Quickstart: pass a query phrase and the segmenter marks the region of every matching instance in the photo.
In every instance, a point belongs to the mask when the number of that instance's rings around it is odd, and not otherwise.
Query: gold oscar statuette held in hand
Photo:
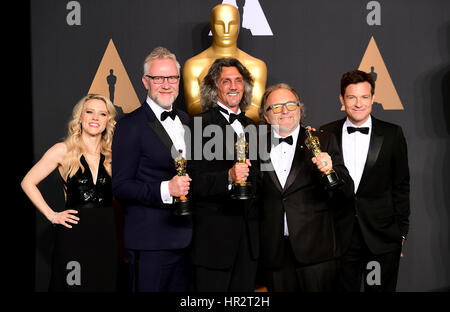
[[[254,198],[251,190],[251,183],[244,181],[238,181],[233,184],[231,195],[231,199],[244,200]],[[237,163],[245,163],[246,161],[248,150],[248,142],[246,142],[245,137],[243,133],[241,133],[236,143],[235,142],[235,147],[237,158]]]
[[[185,196],[180,196],[182,197],[175,197],[174,200],[174,206],[175,208],[173,212],[175,215],[180,216],[191,215],[192,213],[189,206],[189,200],[190,199]],[[182,153],[183,151],[180,149],[179,151],[178,149],[179,155],[174,161],[175,167],[177,171],[177,175],[180,176],[185,176],[186,174],[186,167],[187,163],[186,159],[183,158]]]
[[[331,169],[323,173],[322,174],[322,181],[325,187],[325,189],[330,189],[334,188],[343,184],[343,182],[338,176],[336,172],[332,169]],[[307,136],[305,140],[305,143],[307,147],[312,153],[316,158],[321,152],[320,145],[320,143],[318,137],[312,135],[311,131],[307,129],[306,132]]]

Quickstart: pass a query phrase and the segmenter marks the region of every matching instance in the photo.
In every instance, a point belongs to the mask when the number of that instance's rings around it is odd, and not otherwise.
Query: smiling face
[[[244,81],[243,77],[239,71],[236,67],[227,67],[223,66],[222,69],[221,74],[217,80],[218,92],[218,99],[221,103],[225,105],[231,109],[235,112],[237,112],[239,105],[244,94]]]
[[[142,77],[142,81],[148,92],[148,96],[156,103],[162,107],[166,109],[170,109],[173,103],[178,96],[179,88],[179,80],[174,84],[169,83],[168,79],[164,79],[163,83],[159,84],[154,83],[153,79],[145,76]],[[161,76],[165,77],[174,76],[178,76],[179,72],[177,67],[175,61],[171,59],[157,59],[149,61],[147,74],[151,76]]]
[[[264,117],[267,123],[271,124],[278,133],[283,137],[288,135],[292,133],[299,125],[301,117],[301,112],[299,107],[292,111],[288,110],[284,105],[280,113],[276,114],[271,109],[267,111],[267,109],[270,105],[277,104],[281,104],[289,102],[297,102],[296,96],[290,91],[283,88],[274,90],[268,97],[264,109],[265,110]]]
[[[102,134],[106,127],[108,120],[109,116],[108,111],[106,105],[102,100],[96,99],[92,99],[85,102],[83,108],[80,118],[80,122],[84,133],[94,136]]]
[[[350,84],[346,87],[345,91],[344,96],[340,95],[340,99],[341,103],[344,107],[348,118],[354,125],[359,126],[363,124],[367,121],[369,117],[372,110],[372,106],[374,101],[374,95],[371,94],[371,86],[369,82],[362,82],[354,84]]]

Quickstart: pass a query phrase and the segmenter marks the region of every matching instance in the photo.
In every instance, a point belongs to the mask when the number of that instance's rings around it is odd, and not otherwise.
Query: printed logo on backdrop
[[[367,47],[358,69],[371,74],[375,81],[376,86],[375,91],[375,100],[373,109],[379,108],[385,110],[404,110],[404,108],[398,94],[384,61],[373,36],[372,36]],[[344,110],[343,105],[340,110]]]
[[[376,84],[375,93],[375,102],[382,106],[383,110],[404,110],[403,106],[384,61],[373,36],[372,36],[358,69],[371,74],[374,79]]]
[[[262,8],[258,0],[223,0],[221,4],[227,4],[232,5],[238,8],[241,16],[241,28],[249,29],[253,36],[273,36],[273,33]],[[211,30],[208,36],[212,36]]]
[[[120,118],[121,112],[126,113],[130,113],[141,105],[137,95],[115,46],[111,38],[95,75],[88,93],[96,93],[101,94],[110,98],[116,108],[120,107],[118,111]]]

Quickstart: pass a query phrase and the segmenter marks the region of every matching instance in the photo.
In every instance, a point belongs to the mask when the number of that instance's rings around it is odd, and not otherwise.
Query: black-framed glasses
[[[275,114],[281,113],[283,110],[284,105],[288,111],[295,111],[299,105],[299,102],[297,101],[290,101],[288,102],[269,105],[267,109],[266,108],[266,112],[270,110]]]
[[[174,84],[178,82],[180,77],[179,75],[171,76],[158,76],[144,75],[147,77],[152,79],[155,84],[162,84],[166,78],[168,82],[170,84]]]

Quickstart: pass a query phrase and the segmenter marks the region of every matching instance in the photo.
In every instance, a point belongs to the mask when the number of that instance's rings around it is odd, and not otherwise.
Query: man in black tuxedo
[[[265,120],[272,128],[265,134],[270,157],[260,156],[262,160],[261,169],[263,180],[261,223],[261,261],[265,282],[269,291],[282,292],[304,291],[303,292],[333,291],[336,283],[336,259],[339,255],[339,247],[336,243],[333,215],[346,208],[344,204],[353,193],[353,183],[344,164],[334,135],[321,132],[311,132],[319,138],[322,152],[315,157],[304,143],[307,136],[306,129],[301,125],[304,118],[304,105],[296,91],[287,84],[280,83],[266,89],[260,110],[261,120]],[[332,169],[336,172],[342,184],[331,189],[327,189],[321,174]]]
[[[120,201],[125,213],[124,224],[124,245],[130,269],[131,289],[136,292],[169,292],[188,291],[188,248],[192,235],[192,216],[178,216],[173,213],[173,199],[188,194],[190,180],[189,176],[178,176],[173,162],[180,148],[186,154],[185,129],[183,124],[187,125],[190,119],[186,113],[172,106],[178,94],[180,73],[180,66],[174,54],[162,47],[157,47],[145,59],[142,81],[148,92],[146,100],[139,108],[124,117],[117,123],[112,146],[112,184],[114,196]]]
[[[215,291],[226,292],[254,290],[259,249],[258,214],[257,200],[259,188],[259,165],[256,157],[243,163],[236,162],[235,143],[239,135],[243,134],[250,148],[249,153],[256,151],[255,143],[257,139],[256,127],[251,119],[245,116],[245,110],[251,103],[253,80],[248,70],[235,58],[222,58],[216,60],[210,68],[202,83],[201,94],[202,113],[194,117],[190,127],[193,140],[193,160],[188,163],[188,171],[192,179],[191,192],[194,205],[192,251],[192,263],[194,267],[195,291]],[[233,182],[244,181],[252,183],[252,198],[242,200],[232,199]],[[201,155],[194,155],[200,151]]]
[[[348,117],[320,127],[322,129],[335,134],[346,165],[355,184],[355,193],[350,203],[351,210],[347,210],[346,213],[336,216],[336,224],[345,253],[341,260],[339,278],[341,290],[359,292],[363,275],[365,291],[395,291],[402,247],[408,233],[410,208],[409,198],[410,184],[406,141],[400,126],[382,121],[370,116],[374,101],[375,83],[371,75],[359,70],[354,70],[344,74],[341,79],[341,88],[340,99]]]

